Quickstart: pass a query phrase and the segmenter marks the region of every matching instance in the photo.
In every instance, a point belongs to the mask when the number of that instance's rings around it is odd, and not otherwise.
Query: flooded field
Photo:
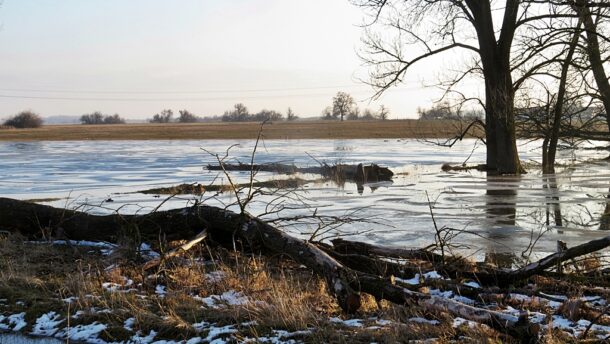
[[[287,163],[301,167],[318,166],[319,162],[334,163],[374,163],[390,167],[395,173],[392,181],[358,186],[354,183],[339,185],[315,175],[297,176],[311,181],[281,200],[276,193],[259,196],[249,206],[249,211],[256,215],[272,212],[269,203],[286,209],[279,214],[266,214],[267,219],[310,214],[341,217],[346,215],[366,221],[324,228],[316,233],[318,239],[342,235],[379,244],[418,248],[435,242],[435,233],[432,212],[437,228],[448,227],[455,248],[482,258],[491,252],[514,253],[518,258],[536,240],[534,252],[540,254],[555,250],[556,240],[564,240],[569,246],[607,235],[600,227],[600,219],[605,207],[610,185],[609,162],[578,163],[570,167],[560,167],[555,178],[548,178],[534,168],[521,177],[488,177],[482,172],[442,172],[442,163],[460,164],[467,160],[469,164],[485,163],[485,147],[470,140],[456,144],[453,148],[444,148],[414,140],[267,140],[260,146],[255,157],[255,163]],[[236,201],[230,193],[206,193],[202,196],[181,195],[168,200],[165,195],[144,194],[137,191],[183,183],[226,184],[228,179],[221,172],[208,170],[204,167],[217,161],[211,153],[224,155],[228,147],[237,143],[229,152],[228,162],[249,163],[255,141],[201,140],[175,141],[83,141],[0,143],[0,196],[22,199],[35,199],[52,206],[75,208],[100,213],[116,211],[131,213],[151,211],[163,203],[160,209],[184,207],[200,199],[214,205],[227,205]],[[562,150],[559,154],[560,162],[567,163],[608,156],[607,151]],[[521,159],[525,162],[539,161],[539,141],[520,144]],[[306,238],[316,231],[317,226],[310,222],[285,228]],[[296,177],[259,172],[254,178],[259,181]],[[249,172],[231,172],[236,183],[249,181]]]

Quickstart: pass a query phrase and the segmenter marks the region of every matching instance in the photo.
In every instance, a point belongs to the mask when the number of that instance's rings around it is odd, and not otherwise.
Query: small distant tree
[[[31,111],[27,110],[19,113],[8,119],[4,123],[4,125],[13,127],[18,128],[36,128],[41,126],[43,122],[42,118],[37,114]]]
[[[160,114],[155,114],[151,120],[150,119],[150,123],[168,123],[172,121],[173,115],[173,111],[169,109],[164,109],[164,110],[159,113]]]
[[[181,123],[193,123],[198,121],[199,119],[197,116],[191,113],[187,110],[180,110],[179,112],[179,116],[178,121]]]
[[[225,111],[225,112],[222,117],[222,121],[234,122],[237,121],[247,121],[250,117],[247,107],[242,103],[238,103],[234,105],[234,109],[230,111]]]
[[[111,116],[105,115],[98,111],[89,114],[85,114],[80,117],[81,124],[87,125],[110,124],[124,124],[126,121],[117,114]]]
[[[328,120],[337,119],[334,116],[332,107],[328,106],[322,112],[322,119]]]
[[[82,124],[90,125],[99,124],[103,124],[104,122],[104,116],[101,112],[97,111],[90,114],[85,114],[81,116],[80,120]]]
[[[436,104],[429,109],[418,108],[417,111],[420,120],[444,120],[459,119],[461,115],[460,110],[454,110],[452,105],[448,102],[442,102],[437,104]]]
[[[263,109],[258,113],[252,116],[252,120],[257,121],[279,121],[283,119],[283,115],[280,113],[276,111]]]
[[[367,109],[364,110],[361,117],[360,118],[364,120],[374,120],[376,117],[375,113],[371,110],[367,108]]]
[[[383,105],[381,105],[377,114],[378,119],[383,120],[387,120],[390,113],[389,109],[388,109]]]
[[[352,107],[352,109],[348,112],[347,116],[347,120],[358,120],[360,117],[360,111],[358,107]]]
[[[104,121],[103,119],[104,124],[125,124],[125,120],[118,115],[119,114],[115,114],[113,115],[104,117]]]
[[[355,106],[355,102],[352,96],[347,93],[343,92],[338,92],[333,99],[332,113],[334,118],[339,117],[342,122],[346,116],[347,116],[351,113],[353,114]]]
[[[288,121],[292,121],[298,119],[298,116],[294,114],[293,110],[289,107],[287,111],[287,119]]]

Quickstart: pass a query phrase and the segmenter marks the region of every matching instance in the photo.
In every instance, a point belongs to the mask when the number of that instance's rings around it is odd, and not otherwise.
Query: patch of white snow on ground
[[[426,324],[437,325],[441,323],[437,320],[431,320],[421,317],[411,317],[413,318],[409,318],[408,321],[419,323],[424,323]]]
[[[37,319],[35,324],[32,330],[31,334],[41,336],[52,336],[58,331],[57,326],[64,321],[60,316],[60,315],[53,311],[44,314]]]
[[[470,282],[463,283],[463,285],[473,288],[478,289],[482,288],[481,287],[479,283],[472,281],[468,281]]]
[[[148,260],[150,260],[155,259],[160,257],[160,254],[152,249],[150,245],[146,243],[141,243],[140,248],[139,246],[139,251],[142,257]]]
[[[134,331],[133,327],[136,321],[137,320],[133,317],[126,319],[123,324],[123,326],[126,330],[133,331]]]
[[[251,300],[240,292],[232,290],[226,292],[221,295],[213,295],[205,298],[197,297],[193,298],[204,303],[208,307],[216,309],[222,308],[224,306],[235,306],[248,304]]]
[[[139,331],[133,336],[131,337],[129,342],[131,343],[138,344],[148,344],[152,342],[157,333],[153,330],[151,330],[148,335],[144,336],[143,336],[141,332]]]
[[[363,327],[363,320],[361,319],[353,319],[343,320],[337,317],[331,317],[329,320],[334,323],[341,323],[349,327]]]
[[[219,340],[216,338],[224,334],[229,334],[238,333],[237,329],[235,329],[234,325],[226,325],[228,326],[218,327],[210,326],[209,331],[207,336],[204,340],[211,343],[215,341],[212,340]],[[223,341],[222,341],[223,344],[225,342]]]
[[[106,342],[98,338],[100,333],[108,327],[104,324],[96,322],[91,324],[81,325],[83,324],[72,327],[66,328],[56,334],[56,337],[64,339],[68,339],[74,341],[80,341],[90,343],[98,343],[102,344]]]
[[[160,297],[163,298],[167,294],[166,287],[162,285],[157,285],[155,289],[155,293]]]
[[[11,330],[14,331],[19,331],[24,328],[27,324],[25,320],[25,312],[20,313],[7,316],[0,315],[0,330],[7,331]]]

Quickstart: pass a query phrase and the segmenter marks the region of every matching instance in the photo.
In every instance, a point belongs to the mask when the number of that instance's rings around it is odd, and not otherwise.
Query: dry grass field
[[[148,140],[171,139],[255,139],[260,128],[260,123],[251,122],[241,123],[229,123],[225,123],[161,124],[87,125],[49,125],[34,129],[14,129],[0,128],[0,141],[75,140]],[[459,122],[442,121],[395,120],[386,121],[314,121],[274,122],[266,124],[264,130],[265,139],[355,139],[378,138],[433,138],[454,137],[460,130]]]

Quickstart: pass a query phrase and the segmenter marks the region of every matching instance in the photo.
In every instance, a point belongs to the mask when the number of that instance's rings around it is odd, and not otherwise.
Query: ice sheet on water
[[[408,174],[396,175],[391,185],[382,185],[376,190],[366,187],[363,194],[359,195],[355,184],[347,183],[341,187],[328,183],[308,185],[304,192],[312,207],[329,215],[342,215],[355,209],[360,209],[357,215],[369,219],[380,219],[394,227],[353,223],[348,230],[354,233],[374,229],[373,233],[354,235],[353,239],[385,244],[419,247],[435,242],[426,193],[434,200],[435,217],[440,226],[449,225],[455,228],[466,228],[480,236],[466,236],[457,243],[503,252],[515,250],[520,251],[530,243],[530,229],[538,229],[541,218],[529,218],[543,215],[549,202],[556,202],[552,197],[560,195],[559,204],[579,204],[563,208],[565,218],[576,216],[582,204],[589,207],[595,217],[603,210],[600,202],[608,192],[608,164],[583,166],[557,175],[557,189],[544,187],[544,177],[534,172],[518,178],[487,178],[480,172],[446,173],[439,171],[442,163],[462,163],[470,156],[469,163],[485,162],[484,146],[480,145],[472,152],[473,140],[463,140],[450,149],[444,149],[414,140],[303,140],[295,141],[271,140],[256,154],[256,163],[279,162],[307,166],[318,165],[309,155],[329,163],[347,163],[374,162]],[[60,207],[74,207],[100,214],[112,212],[120,208],[123,213],[140,213],[154,210],[164,199],[142,194],[118,194],[157,187],[196,182],[204,184],[224,181],[217,172],[201,170],[206,164],[215,162],[214,158],[202,152],[200,148],[222,153],[235,141],[221,140],[211,141],[184,140],[180,141],[151,141],[144,145],[126,141],[80,141],[16,143],[0,143],[0,163],[4,167],[0,179],[0,192],[3,196],[23,199],[71,196],[71,199],[46,203]],[[549,232],[537,243],[540,250],[553,252],[557,238],[574,245],[601,236],[593,228],[573,226]],[[249,162],[253,141],[242,140],[230,155],[230,161]],[[520,142],[519,147],[522,160],[539,160],[540,142]],[[187,196],[166,201],[160,210],[187,206]],[[258,214],[264,211],[270,195],[252,203],[251,213]],[[498,197],[488,194],[487,190],[518,190],[517,194]],[[590,150],[579,152],[581,158],[602,157],[608,153]],[[248,181],[248,173],[234,173],[235,182]],[[261,181],[272,177],[271,173],[260,173],[256,178]],[[514,224],[498,223],[515,217],[519,220]],[[230,203],[230,195],[221,195],[219,201]],[[561,151],[560,159],[570,158],[569,153]],[[504,235],[493,233],[492,228],[498,228]],[[114,202],[103,202],[111,197]]]

